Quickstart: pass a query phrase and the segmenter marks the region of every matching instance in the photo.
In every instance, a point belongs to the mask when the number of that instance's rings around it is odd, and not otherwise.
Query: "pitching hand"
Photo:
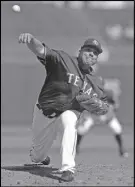
[[[34,36],[29,33],[22,33],[21,35],[20,33],[19,39],[19,43],[30,43],[33,38],[33,37]]]

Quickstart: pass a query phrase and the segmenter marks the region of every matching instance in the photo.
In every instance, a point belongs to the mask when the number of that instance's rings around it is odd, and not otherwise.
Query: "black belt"
[[[44,110],[38,102],[36,105],[40,111],[41,109],[43,113],[46,117],[51,118],[57,117],[63,112],[52,109]]]

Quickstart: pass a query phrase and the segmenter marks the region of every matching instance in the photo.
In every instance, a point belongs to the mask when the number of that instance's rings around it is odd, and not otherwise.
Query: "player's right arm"
[[[44,65],[46,65],[47,62],[53,66],[55,63],[56,65],[58,61],[59,63],[59,55],[56,51],[49,48],[43,43],[33,36],[32,34],[28,33],[22,33],[21,35],[20,33],[19,39],[19,43],[23,43],[27,44],[28,48],[35,54],[40,62]]]
[[[43,59],[45,59],[46,53],[46,48],[47,47],[43,46],[42,42],[35,38],[32,34],[28,33],[22,33],[21,35],[20,33],[19,39],[19,43],[23,43],[27,44],[28,48],[37,56],[38,56]]]

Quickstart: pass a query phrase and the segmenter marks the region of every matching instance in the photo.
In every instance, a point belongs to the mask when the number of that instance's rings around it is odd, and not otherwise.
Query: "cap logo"
[[[93,42],[93,44],[98,45],[98,43],[95,39]]]

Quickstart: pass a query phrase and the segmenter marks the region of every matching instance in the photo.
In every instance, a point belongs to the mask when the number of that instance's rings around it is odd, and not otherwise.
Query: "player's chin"
[[[96,64],[96,61],[86,61],[85,64],[87,67],[87,68],[92,66]]]
[[[97,64],[97,61],[95,60],[91,62],[91,66],[95,66],[93,65]]]

